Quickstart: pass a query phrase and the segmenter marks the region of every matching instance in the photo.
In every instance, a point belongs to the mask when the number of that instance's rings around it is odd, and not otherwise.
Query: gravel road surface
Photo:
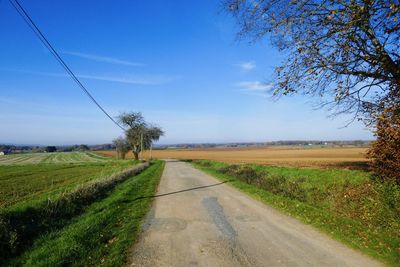
[[[194,168],[190,164],[172,160],[168,160],[166,165],[152,209],[147,217],[141,237],[133,249],[130,261],[131,266],[286,266],[382,266],[368,257],[341,244],[309,226],[283,214],[270,207],[251,198],[239,191]]]

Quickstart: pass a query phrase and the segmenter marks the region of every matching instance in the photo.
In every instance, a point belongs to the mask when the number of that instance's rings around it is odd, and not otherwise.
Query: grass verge
[[[88,206],[97,200],[106,197],[113,188],[130,177],[139,173],[145,169],[149,164],[143,163],[114,174],[108,178],[87,183],[79,187],[74,190],[60,195],[53,200],[48,200],[31,206],[29,205],[14,207],[10,209],[5,209],[0,211],[0,264],[10,258],[18,255],[32,244],[35,239],[43,233],[50,232],[63,227],[69,223],[72,217],[82,214]]]
[[[308,224],[312,225],[336,239],[391,266],[399,266],[400,256],[400,189],[397,185],[377,183],[373,181],[368,173],[348,170],[325,170],[259,166],[255,165],[229,165],[224,163],[200,160],[192,162],[195,167],[223,181],[261,201],[270,205]]]
[[[157,161],[137,176],[133,176],[115,187],[107,197],[89,206],[83,215],[74,218],[69,225],[57,231],[44,235],[36,241],[31,249],[18,258],[9,263],[12,266],[121,266],[126,262],[128,250],[137,238],[145,216],[151,206],[152,198],[147,196],[154,195],[164,167],[164,162]]]

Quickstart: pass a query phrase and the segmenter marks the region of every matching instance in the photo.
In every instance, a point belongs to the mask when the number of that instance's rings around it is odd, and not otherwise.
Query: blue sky
[[[67,0],[51,1],[39,0],[35,1],[19,0],[38,26],[60,53],[69,66],[110,114],[115,116],[124,111],[141,111],[147,120],[161,126],[167,133],[158,143],[243,142],[281,140],[318,139],[329,140],[372,139],[372,134],[357,122],[343,129],[349,117],[329,119],[327,110],[315,110],[309,100],[300,96],[283,98],[278,101],[271,100],[265,93],[272,78],[272,70],[282,59],[278,52],[269,45],[268,40],[251,45],[246,41],[236,41],[237,28],[232,18],[221,12],[219,1],[177,1],[88,1]],[[47,144],[106,143],[123,133],[97,109],[72,81],[13,9],[8,1],[0,1],[0,143]]]

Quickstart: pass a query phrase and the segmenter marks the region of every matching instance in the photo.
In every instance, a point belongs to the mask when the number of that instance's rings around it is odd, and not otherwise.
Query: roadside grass
[[[230,165],[225,163],[203,160],[192,161],[195,167],[247,193],[255,198],[276,208],[302,221],[315,227],[342,242],[391,266],[399,266],[400,260],[400,187],[393,184],[385,184],[374,181],[368,172],[330,169],[326,170],[283,167],[274,167],[251,165]]]
[[[92,163],[90,162],[77,164],[75,163],[51,164],[44,164],[14,165],[0,166],[0,208],[6,208],[17,204],[22,205],[26,204],[30,205],[34,202],[40,202],[44,200],[58,195],[63,192],[67,192],[72,190],[78,186],[92,180],[100,179],[122,170],[136,163],[132,161],[105,161],[101,163]]]
[[[15,266],[120,266],[126,263],[128,251],[138,236],[145,216],[152,202],[151,196],[154,195],[164,167],[164,162],[157,161],[138,175],[129,178],[114,188],[107,197],[89,206],[82,215],[73,218],[66,227],[41,236],[28,251],[21,256],[11,261],[8,265]]]

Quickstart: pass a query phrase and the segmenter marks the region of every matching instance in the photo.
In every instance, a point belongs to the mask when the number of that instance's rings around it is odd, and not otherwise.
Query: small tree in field
[[[139,153],[144,149],[149,149],[152,143],[153,142],[158,140],[164,133],[161,128],[147,123],[140,112],[133,112],[129,113],[124,113],[119,116],[118,119],[120,123],[127,127],[126,134],[126,138],[129,143],[136,161],[139,159]]]
[[[119,137],[113,140],[113,144],[116,146],[117,156],[118,158],[125,159],[126,155],[129,151],[130,149],[130,145],[126,138],[122,137]]]

